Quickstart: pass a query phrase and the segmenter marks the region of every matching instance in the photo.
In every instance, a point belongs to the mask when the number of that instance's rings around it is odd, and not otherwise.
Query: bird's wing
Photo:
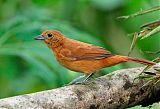
[[[73,49],[74,48],[70,49],[65,49],[61,50],[61,54],[65,57],[72,60],[98,60],[112,56],[114,55],[110,54],[112,53],[108,51],[101,47],[97,46],[89,45],[90,44],[86,45],[82,45],[78,46]]]

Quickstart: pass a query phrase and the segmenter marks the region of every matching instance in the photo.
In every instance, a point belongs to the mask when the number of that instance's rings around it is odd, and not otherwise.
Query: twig
[[[152,29],[152,30],[160,25],[160,20],[156,20],[158,21],[154,21],[144,24],[140,27],[141,29],[148,28]]]
[[[150,36],[159,32],[160,32],[160,26],[157,27],[151,31],[141,38],[142,39],[144,39]]]
[[[160,10],[160,6],[156,6],[158,7],[154,7],[152,8],[147,10],[143,10],[130,15],[125,16],[121,16],[116,19],[126,19],[138,16],[149,13]]]
[[[156,52],[152,51],[144,51],[144,53],[151,54],[160,54],[160,51],[154,51]]]
[[[128,55],[129,56],[133,50],[137,41],[138,37],[138,33],[136,32],[135,31],[134,35],[131,46],[130,47]]]
[[[136,42],[139,37],[142,39],[146,38],[150,36],[159,32],[160,32],[160,20],[156,20],[158,21],[155,21],[145,24],[140,27],[141,29],[141,31],[139,33],[135,32],[134,35],[131,46],[130,45],[130,49],[128,55],[129,56],[133,50],[135,46]]]

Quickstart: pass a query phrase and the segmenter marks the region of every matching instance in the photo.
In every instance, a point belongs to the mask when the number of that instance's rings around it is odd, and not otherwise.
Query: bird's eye
[[[46,35],[49,37],[51,37],[54,36],[50,33]]]

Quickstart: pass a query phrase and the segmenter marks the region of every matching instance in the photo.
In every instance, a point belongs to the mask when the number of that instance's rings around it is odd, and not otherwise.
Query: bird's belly
[[[96,72],[97,71],[102,68],[103,68],[100,61],[96,60],[81,60],[79,61],[59,61],[60,64],[69,69],[73,71],[79,72],[87,74]]]

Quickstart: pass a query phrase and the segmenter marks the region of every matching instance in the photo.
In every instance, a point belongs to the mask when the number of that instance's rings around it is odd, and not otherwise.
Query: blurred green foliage
[[[127,109],[160,109],[160,103],[155,103],[146,107],[143,107],[139,105],[140,106],[137,106],[129,108]]]
[[[35,36],[40,34],[43,30],[50,29],[56,29],[64,33],[67,37],[101,46],[111,51],[115,54],[127,55],[132,39],[132,37],[128,37],[127,34],[132,33],[136,31],[140,31],[140,26],[148,22],[153,21],[158,19],[160,12],[155,12],[134,18],[126,20],[117,20],[116,18],[119,16],[125,15],[133,13],[142,9],[148,9],[152,7],[157,6],[158,0],[42,0],[0,0],[0,93],[0,98],[11,96],[39,91],[59,87],[66,83],[67,83],[80,74],[70,71],[64,68],[58,64],[48,47],[44,43],[37,41],[33,39]],[[152,37],[147,38],[138,42],[131,56],[148,59],[154,59],[158,55],[150,55],[142,53],[141,51],[158,51],[160,48],[160,37],[158,37],[159,34],[157,34]],[[128,63],[126,64],[122,64],[102,70],[101,73],[97,73],[98,76],[108,73],[117,69],[132,67],[139,65],[139,64]]]

